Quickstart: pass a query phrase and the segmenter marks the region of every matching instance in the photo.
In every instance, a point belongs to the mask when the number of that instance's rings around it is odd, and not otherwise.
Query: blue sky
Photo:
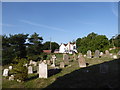
[[[7,2],[5,3],[6,2],[2,3],[2,26],[3,26],[2,30],[2,34],[7,34],[5,35],[22,33],[27,34],[32,34],[35,32],[39,34],[39,35],[43,37],[44,41],[49,41],[51,36],[52,41],[54,41],[60,44],[61,43],[66,43],[70,41],[76,40],[77,38],[81,38],[88,35],[89,33],[94,32],[100,35],[106,35],[110,40],[110,38],[118,33],[118,26],[117,3],[111,2],[64,2],[34,2],[36,3],[30,2],[18,2],[14,3],[10,2],[10,3]]]

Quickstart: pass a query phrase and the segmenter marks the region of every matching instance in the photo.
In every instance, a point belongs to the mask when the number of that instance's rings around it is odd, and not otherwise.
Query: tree
[[[43,38],[38,36],[40,35],[36,33],[33,34],[29,37],[31,38],[28,38],[29,43],[27,49],[28,56],[29,55],[39,55],[42,51],[42,44]]]
[[[10,35],[10,39],[9,37],[10,41],[9,39],[10,43],[10,46],[13,47],[13,51],[15,52],[16,57],[18,57],[22,58],[26,57],[26,47],[25,43],[28,36],[28,34],[24,35],[25,34],[16,34],[14,35]]]
[[[78,51],[85,54],[88,50],[91,50],[92,52],[96,52],[94,51],[97,50],[104,51],[109,48],[109,42],[108,38],[104,35],[99,35],[92,32],[93,33],[88,34],[87,37],[79,38],[76,40],[77,47]]]
[[[51,42],[51,49],[53,53],[54,51],[54,50],[59,48],[59,44],[55,42]],[[43,49],[46,50],[50,50],[50,42],[48,41],[43,44]]]

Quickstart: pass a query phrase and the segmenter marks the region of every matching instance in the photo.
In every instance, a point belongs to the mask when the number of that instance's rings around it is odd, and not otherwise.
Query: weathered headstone
[[[91,58],[92,54],[91,56],[91,50],[88,50],[87,53],[87,58]]]
[[[14,75],[11,75],[9,78],[9,80],[14,80]]]
[[[74,58],[72,59],[77,60],[77,56],[74,52],[73,57]]]
[[[82,56],[80,56],[78,60],[79,67],[86,67],[86,62],[84,57]]]
[[[108,50],[105,50],[105,53],[108,57],[110,54]]]
[[[47,60],[47,64],[50,65],[51,64],[50,60]]]
[[[33,61],[32,64],[35,66],[37,66],[37,62]]]
[[[113,59],[117,59],[117,55],[113,55]]]
[[[39,78],[47,78],[48,77],[47,73],[48,75],[47,67],[47,63],[46,65],[43,61],[40,65],[39,63]]]
[[[120,51],[118,51],[117,55],[120,55]]]
[[[100,73],[108,73],[108,64],[100,64]]]
[[[79,53],[78,56],[78,60],[82,55],[82,53]]]
[[[28,66],[28,74],[32,74],[33,72],[33,70],[32,66]]]
[[[64,68],[64,62],[60,62],[60,68]]]
[[[65,64],[69,64],[69,58],[67,54],[63,54],[63,59],[65,63]]]
[[[9,70],[12,70],[12,66],[9,66]]]
[[[33,63],[32,59],[31,61],[30,59],[29,65],[32,65]]]
[[[3,76],[8,76],[9,69],[4,69],[3,74]]]
[[[96,50],[95,53],[94,58],[99,58],[100,54],[99,50]]]

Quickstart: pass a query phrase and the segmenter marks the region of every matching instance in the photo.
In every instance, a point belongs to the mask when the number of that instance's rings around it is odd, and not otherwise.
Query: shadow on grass
[[[48,77],[49,77],[56,74],[61,72],[62,69],[49,69],[48,72]]]
[[[95,65],[79,69],[74,71],[69,74],[67,74],[61,77],[57,78],[55,82],[54,82],[50,85],[45,88],[45,89],[50,88],[120,88],[119,83],[120,85],[119,75],[119,71],[118,73],[119,66],[117,65],[120,65],[120,59],[116,59],[111,61],[110,61]],[[108,66],[106,67],[103,66]]]

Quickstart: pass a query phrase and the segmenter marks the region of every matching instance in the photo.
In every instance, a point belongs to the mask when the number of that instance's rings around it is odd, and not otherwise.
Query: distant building
[[[77,53],[76,47],[76,43],[74,42],[75,43],[68,42],[70,43],[64,44],[62,43],[59,48],[59,53],[69,53],[70,54]]]
[[[44,53],[51,53],[51,50],[43,50]]]

